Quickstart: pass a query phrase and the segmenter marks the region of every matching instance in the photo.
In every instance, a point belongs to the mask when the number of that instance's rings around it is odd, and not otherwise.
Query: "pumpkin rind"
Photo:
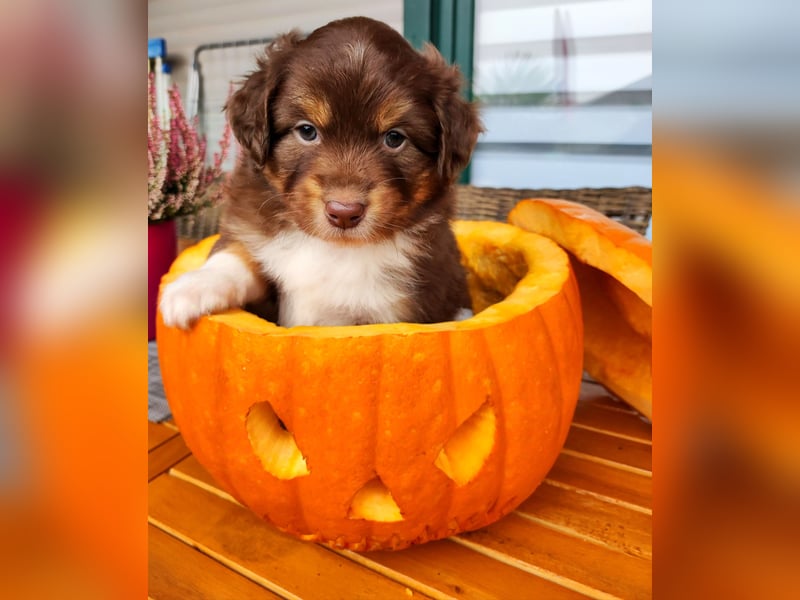
[[[499,293],[501,298],[465,321],[421,325],[404,323],[346,327],[279,327],[240,310],[204,317],[189,331],[166,327],[159,318],[157,337],[165,391],[174,415],[189,448],[217,481],[238,500],[284,531],[337,547],[359,550],[400,548],[487,525],[511,511],[537,487],[554,462],[564,442],[578,396],[582,367],[582,324],[577,285],[566,254],[551,241],[503,223],[454,223],[465,266],[471,270],[472,295]],[[287,479],[277,478],[264,468],[247,435],[247,414],[258,402],[266,402],[294,439],[309,473]],[[473,457],[467,476],[451,476],[436,463],[444,448],[465,451],[457,432],[476,420],[494,439]],[[181,254],[161,284],[202,264],[215,240],[211,237]],[[375,515],[389,515],[388,520],[364,518],[363,500],[374,496],[388,501]],[[393,512],[389,497],[400,513]]]
[[[581,304],[584,317],[584,365],[589,374],[647,417],[652,419],[652,244],[636,232],[589,207],[563,199],[531,199],[520,201],[509,214],[509,222],[526,230],[549,237],[570,253],[581,293]]]

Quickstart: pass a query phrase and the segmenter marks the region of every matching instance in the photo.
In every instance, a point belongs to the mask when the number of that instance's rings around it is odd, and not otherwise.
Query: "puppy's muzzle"
[[[366,211],[366,205],[357,202],[347,203],[339,202],[335,201],[328,201],[325,206],[326,215],[330,223],[335,226],[342,229],[347,229],[352,228],[359,224],[363,218]]]

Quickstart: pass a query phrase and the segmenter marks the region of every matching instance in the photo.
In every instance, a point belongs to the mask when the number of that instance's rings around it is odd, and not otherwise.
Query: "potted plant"
[[[168,125],[159,115],[155,74],[151,71],[148,75],[148,321],[148,340],[154,339],[156,306],[160,278],[169,268],[177,253],[176,218],[191,215],[220,201],[225,175],[222,166],[227,156],[231,140],[231,132],[228,123],[224,128],[219,147],[210,164],[206,163],[207,138],[199,132],[199,121],[197,116],[190,119],[186,116],[178,86],[174,84],[167,90],[169,112]]]

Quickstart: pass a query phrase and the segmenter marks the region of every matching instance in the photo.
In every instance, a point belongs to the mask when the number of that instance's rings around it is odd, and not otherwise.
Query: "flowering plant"
[[[177,85],[173,84],[168,91],[169,128],[162,127],[157,109],[155,77],[151,71],[148,77],[148,219],[151,223],[194,213],[201,209],[216,204],[222,195],[222,182],[224,178],[222,166],[230,146],[231,136],[230,126],[226,123],[220,142],[220,150],[214,155],[212,164],[206,165],[205,159],[207,144],[206,138],[198,132],[199,118],[188,119],[184,111],[181,96]]]

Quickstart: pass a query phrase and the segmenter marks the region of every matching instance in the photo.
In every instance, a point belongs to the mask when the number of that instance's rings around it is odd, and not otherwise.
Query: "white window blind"
[[[650,0],[477,0],[473,93],[483,103],[483,118],[487,131],[481,137],[473,159],[472,184],[533,188],[554,188],[651,186],[652,124],[652,8]]]

